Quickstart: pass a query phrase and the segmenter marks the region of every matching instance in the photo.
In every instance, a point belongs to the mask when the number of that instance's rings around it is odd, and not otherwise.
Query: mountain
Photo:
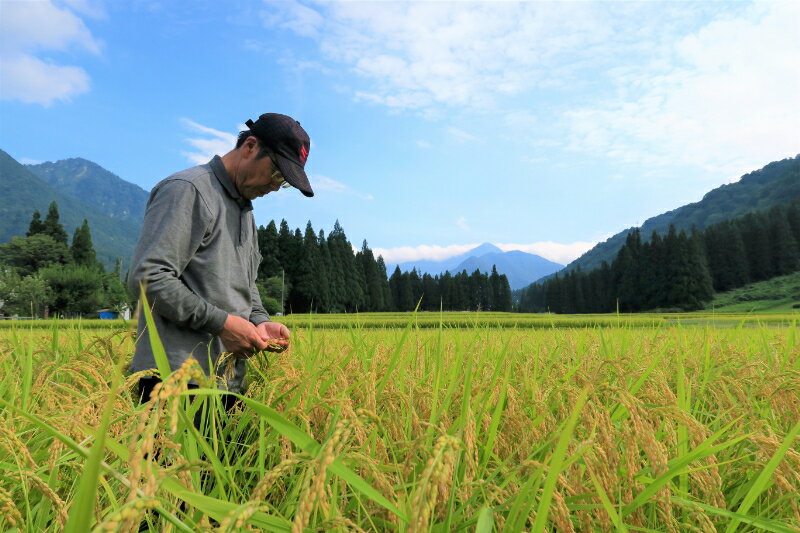
[[[104,213],[110,217],[133,221],[139,223],[143,218],[149,193],[138,186],[124,180],[93,162],[80,158],[73,158],[54,162],[49,162],[33,165],[25,165],[28,170],[54,188]]]
[[[420,273],[427,273],[433,275],[441,274],[447,271],[454,273],[466,270],[470,274],[477,269],[485,273],[491,273],[492,267],[496,265],[498,272],[507,276],[512,290],[521,288],[544,276],[551,274],[561,269],[563,265],[549,261],[536,255],[518,251],[505,252],[490,243],[485,243],[462,254],[441,261],[425,260],[404,262],[398,265],[402,271],[409,271],[415,268]],[[394,270],[395,265],[386,265],[389,275]]]
[[[527,286],[533,281],[562,269],[563,265],[549,261],[537,255],[527,253],[516,250],[506,252],[484,254],[478,257],[473,256],[465,260],[456,267],[455,272],[463,271],[472,272],[478,268],[481,272],[490,273],[494,264],[498,272],[507,276],[512,291]]]
[[[777,205],[786,204],[800,197],[800,155],[790,158],[770,163],[761,169],[742,176],[739,181],[721,186],[707,193],[701,201],[689,204],[646,220],[641,227],[642,238],[648,240],[653,231],[666,235],[670,225],[675,225],[676,229],[690,231],[693,226],[701,230],[712,224],[741,216],[750,211],[759,210],[767,210]],[[628,228],[596,246],[565,267],[565,272],[579,267],[585,272],[599,268],[604,260],[610,264],[625,241],[627,236],[634,228]]]
[[[0,243],[7,242],[15,236],[25,236],[34,210],[39,210],[43,218],[46,214],[51,201],[57,201],[60,217],[60,221],[71,238],[76,227],[80,226],[85,218],[90,225],[93,243],[99,260],[110,270],[118,257],[126,263],[132,254],[141,226],[141,219],[137,220],[109,216],[90,202],[85,203],[42,180],[4,151],[0,149]]]

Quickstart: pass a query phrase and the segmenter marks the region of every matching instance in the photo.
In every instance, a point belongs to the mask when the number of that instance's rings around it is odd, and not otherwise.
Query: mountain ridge
[[[800,154],[794,157],[772,162],[759,169],[742,176],[738,181],[720,186],[706,193],[700,201],[687,204],[647,219],[639,228],[643,238],[648,241],[653,231],[665,235],[672,223],[677,229],[689,231],[694,226],[700,231],[712,224],[738,217],[750,211],[768,209],[774,206],[787,203],[800,196]],[[604,260],[610,264],[625,241],[628,234],[636,228],[631,226],[599,244],[566,266],[562,272],[568,272],[578,268],[586,272],[600,267]],[[545,277],[536,281],[542,281]]]
[[[25,236],[34,211],[37,210],[44,216],[47,212],[50,203],[55,200],[58,205],[60,221],[71,238],[76,227],[81,226],[84,219],[88,220],[92,234],[92,239],[98,258],[107,269],[112,269],[117,259],[121,259],[124,267],[129,260],[136,243],[142,222],[110,217],[103,212],[59,190],[37,176],[6,152],[0,148],[0,242],[8,242],[15,236]]]
[[[24,166],[32,173],[58,190],[102,212],[111,217],[134,221],[138,223],[143,219],[149,193],[140,187],[123,179],[94,162],[79,157]]]
[[[455,273],[465,270],[470,274],[477,269],[484,273],[491,273],[492,267],[496,266],[499,273],[507,275],[512,291],[524,287],[543,276],[560,270],[564,266],[536,255],[516,250],[505,252],[491,243],[484,243],[459,255],[441,260],[420,260],[387,265],[390,274],[397,266],[402,271],[409,271],[415,269],[421,274],[439,275],[447,271]]]

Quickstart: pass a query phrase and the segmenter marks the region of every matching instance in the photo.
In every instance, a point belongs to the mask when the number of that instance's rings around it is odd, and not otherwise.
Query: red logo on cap
[[[301,145],[301,149],[299,157],[302,163],[305,164],[308,156],[308,151],[306,147]]]

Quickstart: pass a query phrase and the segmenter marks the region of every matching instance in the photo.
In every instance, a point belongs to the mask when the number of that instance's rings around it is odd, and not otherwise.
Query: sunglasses
[[[276,159],[273,153],[269,151],[269,156],[272,161],[273,165],[275,169],[272,174],[271,178],[274,182],[278,183],[280,188],[291,188],[292,186],[285,178],[279,169]]]
[[[275,170],[271,176],[272,180],[278,183],[280,188],[290,188],[291,184],[286,181],[280,170]]]

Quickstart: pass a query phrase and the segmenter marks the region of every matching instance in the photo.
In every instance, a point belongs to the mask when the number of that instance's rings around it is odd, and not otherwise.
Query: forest
[[[587,272],[577,269],[564,275],[558,275],[524,289],[520,296],[519,310],[525,312],[588,313],[695,310],[703,308],[714,294],[796,271],[800,266],[800,203],[796,201],[790,204],[777,206],[767,211],[751,212],[741,217],[711,225],[702,232],[693,229],[689,234],[671,227],[665,236],[653,231],[648,241],[644,241],[638,229],[629,233],[626,242],[610,265],[604,260],[600,268]]]

